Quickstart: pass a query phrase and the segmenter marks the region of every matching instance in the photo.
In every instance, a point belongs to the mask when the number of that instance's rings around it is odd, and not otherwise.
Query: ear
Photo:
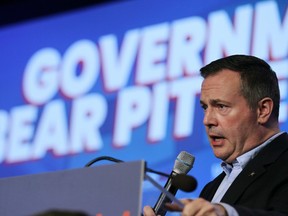
[[[258,102],[258,111],[257,109],[258,115],[258,122],[259,124],[263,124],[267,123],[271,115],[274,104],[272,99],[268,97],[266,97],[264,98]]]

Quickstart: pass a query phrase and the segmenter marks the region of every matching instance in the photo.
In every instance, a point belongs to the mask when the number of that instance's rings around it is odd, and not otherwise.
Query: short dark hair
[[[275,72],[271,69],[270,65],[263,60],[254,56],[244,55],[232,55],[214,61],[200,69],[201,75],[204,79],[209,76],[216,74],[224,69],[228,69],[233,71],[239,73],[241,78],[241,94],[243,95],[251,109],[256,109],[260,100],[266,97],[271,98],[274,104],[272,112],[272,116],[278,120],[279,115],[280,99],[280,93],[277,76]]]

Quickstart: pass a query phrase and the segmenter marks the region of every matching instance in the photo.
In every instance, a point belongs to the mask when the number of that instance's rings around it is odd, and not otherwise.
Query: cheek
[[[239,122],[232,122],[234,123],[230,123],[229,126],[224,129],[224,132],[226,140],[226,145],[227,149],[231,149],[231,150],[235,149],[238,145],[241,145],[241,134],[244,133],[243,128],[240,122],[240,125]]]
[[[224,130],[226,141],[226,150],[231,153],[233,152],[237,152],[241,151],[243,147],[253,132],[254,125],[253,122],[241,121],[241,119],[238,119],[238,121],[232,121],[226,124],[230,126],[228,128],[227,126]]]
[[[255,116],[251,116],[253,117],[239,118],[237,122],[234,122],[233,131],[234,134],[237,134],[238,138],[240,138],[242,139],[249,136],[250,133],[253,133],[254,130],[256,125],[257,125],[257,120],[255,120]]]
[[[226,118],[222,118],[222,121],[220,121],[221,127],[223,129],[227,135],[229,135],[231,139],[236,139],[240,136],[238,135],[245,135],[245,133],[249,132],[254,126],[254,119],[255,117],[248,114],[244,111],[242,112],[238,112],[228,117],[226,115]]]

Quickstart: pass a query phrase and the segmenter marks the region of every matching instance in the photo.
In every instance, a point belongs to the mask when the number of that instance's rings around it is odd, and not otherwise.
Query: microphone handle
[[[154,209],[155,214],[158,215],[164,216],[165,215],[167,211],[165,207],[165,203],[171,203],[172,201],[165,193],[161,193],[153,209]],[[168,191],[173,195],[174,195],[178,192],[176,191],[179,189],[172,185],[172,180],[173,176],[177,175],[177,173],[173,172],[172,173],[170,177],[167,181],[164,187],[167,191]]]

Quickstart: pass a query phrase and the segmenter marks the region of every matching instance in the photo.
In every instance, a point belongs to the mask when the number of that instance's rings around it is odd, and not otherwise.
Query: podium
[[[30,216],[52,210],[79,211],[86,213],[87,215],[100,216],[134,216],[141,215],[142,189],[142,183],[144,178],[145,162],[143,161],[130,162],[113,164],[61,171],[7,178],[0,179],[0,216]]]

